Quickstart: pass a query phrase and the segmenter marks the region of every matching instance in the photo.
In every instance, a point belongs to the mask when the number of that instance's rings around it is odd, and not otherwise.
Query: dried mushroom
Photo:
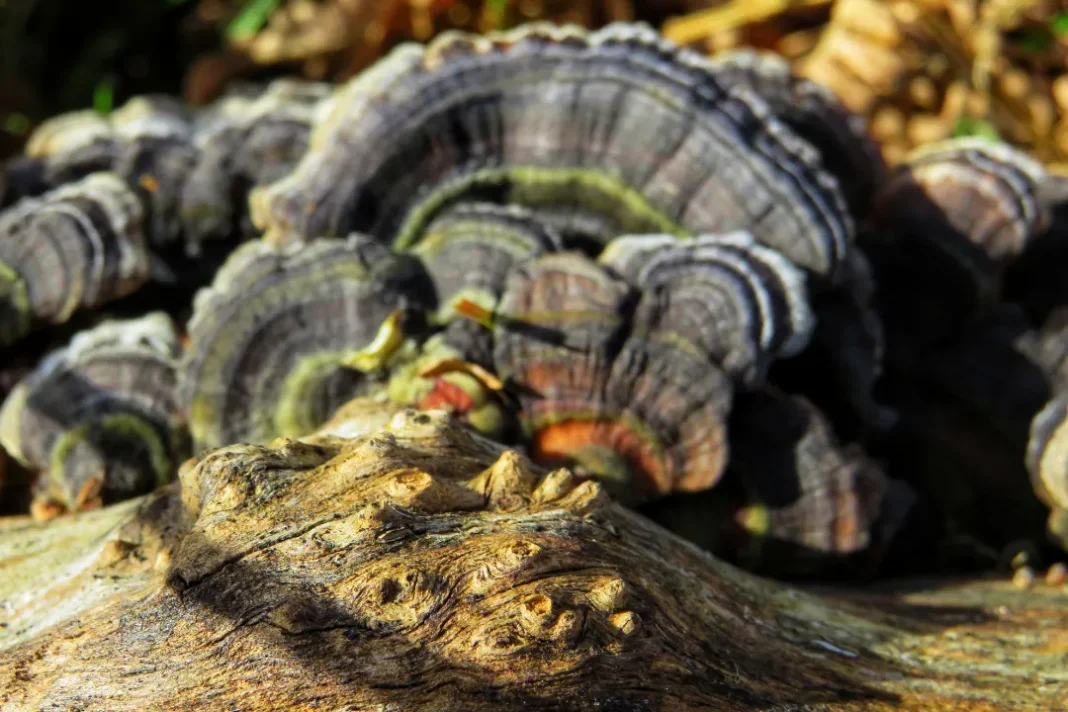
[[[404,45],[340,89],[329,117],[313,131],[310,150],[288,178],[252,193],[252,217],[276,243],[360,230],[404,248],[413,243],[436,212],[459,199],[523,204],[537,212],[575,245],[599,247],[620,234],[654,232],[678,234],[746,229],[801,267],[833,279],[852,240],[852,223],[836,180],[823,168],[816,150],[787,127],[753,91],[717,79],[715,68],[698,54],[666,43],[647,26],[615,24],[590,34],[578,28],[532,24],[510,32],[481,37],[447,32],[426,47]]]
[[[423,300],[431,293],[420,265],[363,236],[353,235],[346,239],[322,239],[281,249],[256,240],[239,246],[219,271],[213,285],[197,294],[189,327],[189,342],[180,369],[180,401],[197,448],[214,447],[235,442],[266,442],[277,436],[301,436],[326,420],[340,404],[366,391],[379,377],[348,365],[357,353],[373,342],[383,323],[398,309],[430,307]]]
[[[145,214],[137,195],[114,173],[97,173],[47,193],[39,198],[27,198],[0,214],[0,345],[13,343],[41,324],[65,322],[76,310],[93,308],[134,291],[148,280],[150,266],[144,231]]]
[[[178,414],[175,385],[179,349],[177,333],[170,319],[159,312],[132,321],[108,321],[75,336],[68,346],[49,355],[9,395],[0,411],[0,445],[28,468],[43,472],[35,494],[37,507],[76,510],[122,500],[150,491],[174,478],[179,463],[188,456],[188,439]]]

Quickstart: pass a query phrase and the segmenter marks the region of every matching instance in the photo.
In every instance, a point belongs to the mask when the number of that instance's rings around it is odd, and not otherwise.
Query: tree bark
[[[0,523],[0,708],[7,710],[381,710],[1004,710],[1063,710],[1068,693],[1068,594],[1051,586],[1020,592],[1006,582],[925,585],[910,592],[835,594],[808,592],[749,575],[708,555],[610,499],[596,483],[579,481],[563,470],[543,474],[520,455],[483,440],[442,414],[410,412],[351,417],[303,441],[280,440],[267,447],[236,445],[210,452],[183,466],[179,482],[138,500],[40,525],[16,518]]]

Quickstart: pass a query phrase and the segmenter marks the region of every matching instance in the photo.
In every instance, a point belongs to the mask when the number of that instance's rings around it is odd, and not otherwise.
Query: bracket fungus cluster
[[[814,83],[791,76],[786,63],[744,51],[709,59],[666,41],[643,25],[615,24],[595,32],[537,24],[485,37],[448,32],[426,46],[406,44],[342,87],[282,81],[257,92],[236,92],[197,112],[157,99],[137,99],[108,119],[80,114],[48,121],[31,140],[27,155],[4,167],[9,207],[0,216],[0,339],[12,350],[29,333],[107,304],[138,311],[127,295],[152,281],[184,279],[177,262],[205,260],[209,242],[233,249],[208,286],[146,321],[102,324],[47,358],[7,397],[0,440],[10,454],[42,475],[38,499],[73,509],[149,491],[193,450],[307,435],[354,397],[392,408],[446,408],[476,431],[528,452],[535,461],[599,480],[619,499],[713,550],[779,576],[872,571],[903,537],[976,537],[990,550],[1042,532],[1042,500],[1055,509],[1050,528],[1061,545],[1067,486],[1054,416],[1039,416],[1030,455],[1038,497],[1029,484],[1025,461],[1030,421],[1050,397],[1056,370],[1043,367],[1036,317],[1021,307],[1006,275],[1051,228],[1064,189],[1035,163],[1007,148],[965,140],[932,147],[890,173],[860,121]],[[1020,504],[1009,518],[997,509],[1005,500]]]
[[[188,448],[186,432],[177,412],[176,391],[178,336],[167,314],[155,312],[139,319],[104,322],[75,336],[68,346],[45,357],[36,370],[13,389],[0,411],[0,440],[9,453],[30,467],[48,474],[42,482],[39,504],[77,510],[101,502],[121,501],[171,481]]]

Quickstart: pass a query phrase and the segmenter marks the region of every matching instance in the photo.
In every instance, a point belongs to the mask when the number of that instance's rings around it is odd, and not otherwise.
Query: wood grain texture
[[[1055,710],[1068,692],[1068,595],[1051,589],[1024,593],[998,582],[921,587],[912,593],[816,594],[770,582],[726,565],[614,502],[595,483],[579,481],[563,470],[543,474],[519,454],[482,440],[442,413],[405,411],[379,429],[383,414],[362,415],[301,441],[279,440],[268,446],[235,445],[212,451],[182,467],[180,481],[138,500],[40,525],[12,519],[0,523],[0,706],[5,710],[428,710]]]

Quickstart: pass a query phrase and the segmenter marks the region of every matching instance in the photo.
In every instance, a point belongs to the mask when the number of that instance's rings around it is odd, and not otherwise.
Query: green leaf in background
[[[1062,10],[1054,13],[1049,24],[1050,30],[1056,37],[1061,38],[1068,35],[1068,12]]]
[[[988,121],[973,117],[965,116],[961,116],[955,122],[952,133],[952,137],[976,137],[988,140],[994,142],[999,142],[1002,140],[995,127]]]
[[[260,30],[267,21],[271,13],[281,4],[281,0],[249,0],[242,8],[238,15],[229,24],[226,31],[227,38],[232,41],[243,41],[251,38]]]
[[[506,12],[509,0],[486,0],[486,6],[493,18],[492,23],[492,29],[500,29],[504,26]]]
[[[19,135],[23,135],[27,133],[31,126],[31,121],[25,114],[19,113],[12,113],[5,116],[3,122],[3,130],[10,134]]]
[[[1048,50],[1054,45],[1054,37],[1051,31],[1043,29],[1030,29],[1020,34],[1014,42],[1020,48],[1028,52],[1035,53],[1040,53]]]
[[[93,93],[93,108],[99,113],[105,115],[110,114],[114,107],[114,88],[111,80],[104,80],[97,84]]]

